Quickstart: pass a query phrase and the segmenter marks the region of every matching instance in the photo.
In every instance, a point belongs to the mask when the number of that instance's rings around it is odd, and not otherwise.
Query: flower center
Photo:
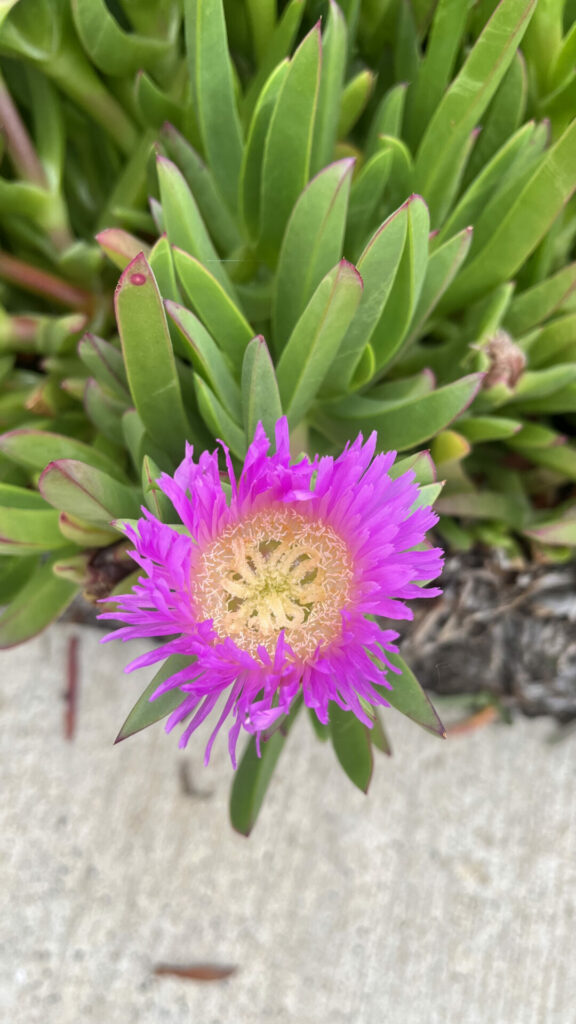
[[[255,656],[260,644],[273,656],[279,633],[284,630],[286,639],[298,657],[304,658],[334,640],[341,632],[341,611],[349,601],[352,572],[350,553],[346,544],[329,525],[321,521],[311,521],[287,506],[264,510],[226,530],[202,552],[194,579],[194,594],[201,617],[213,620],[214,628],[221,638],[230,637],[243,649]]]

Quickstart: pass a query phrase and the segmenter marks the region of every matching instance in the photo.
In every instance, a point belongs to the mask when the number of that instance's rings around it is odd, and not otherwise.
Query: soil
[[[520,711],[529,716],[549,715],[563,723],[576,719],[576,563],[558,566],[535,566],[515,570],[504,567],[490,554],[476,552],[448,558],[441,580],[444,595],[431,601],[413,602],[413,622],[391,624],[401,632],[401,653],[422,684],[430,691],[441,695],[484,694],[497,698],[503,708]]]

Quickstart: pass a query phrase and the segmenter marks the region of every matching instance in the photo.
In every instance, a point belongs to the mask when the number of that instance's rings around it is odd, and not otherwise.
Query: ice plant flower
[[[429,507],[413,508],[419,492],[411,471],[393,479],[389,474],[396,453],[375,454],[376,433],[364,443],[361,435],[336,458],[319,456],[291,461],[286,418],[276,424],[276,452],[269,455],[270,443],[259,424],[237,480],[227,448],[222,444],[226,473],[220,474],[218,452],[203,452],[195,463],[191,446],[173,477],[163,474],[157,483],[173,504],[183,526],[165,525],[147,510],[135,525],[126,524],[126,533],[134,545],[132,556],[144,572],[131,593],[117,598],[118,610],[102,615],[127,624],[105,639],[167,636],[167,642],[132,662],[126,671],[154,664],[172,654],[190,655],[191,663],[162,682],[151,699],[177,687],[183,699],[167,721],[167,730],[186,722],[179,746],[185,746],[193,732],[223,698],[224,703],[206,749],[206,762],[218,730],[230,716],[229,747],[233,764],[240,729],[259,735],[279,717],[286,714],[298,693],[323,723],[328,721],[331,700],[371,726],[369,706],[386,705],[385,692],[392,688],[386,651],[395,651],[396,631],[380,629],[376,618],[411,619],[405,599],[436,596],[440,591],[419,586],[440,575],[442,551],[420,545],[438,518]]]

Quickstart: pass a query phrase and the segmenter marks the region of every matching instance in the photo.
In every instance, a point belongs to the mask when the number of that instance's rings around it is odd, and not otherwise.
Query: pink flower
[[[364,443],[361,435],[338,457],[317,457],[291,463],[287,422],[283,417],[276,425],[276,454],[269,454],[270,443],[259,424],[237,481],[226,446],[222,445],[228,477],[219,472],[218,452],[203,452],[195,463],[191,446],[173,478],[163,473],[158,484],[171,501],[184,527],[163,524],[148,512],[125,531],[135,546],[132,556],[144,572],[131,593],[117,598],[118,610],[100,617],[122,620],[126,625],[105,639],[167,636],[167,642],[132,662],[126,671],[157,663],[172,654],[188,655],[195,660],[161,684],[150,699],[177,687],[183,698],[166,723],[168,732],[178,723],[187,723],[179,743],[183,748],[198,725],[213,711],[222,696],[224,702],[206,750],[206,763],[219,728],[230,717],[229,748],[233,764],[240,729],[259,735],[279,717],[286,714],[298,693],[323,723],[328,721],[331,700],[370,726],[369,706],[388,704],[380,688],[392,689],[386,651],[395,651],[396,632],[379,628],[377,617],[404,619],[413,617],[403,600],[438,595],[441,591],[418,586],[440,575],[443,555],[439,548],[415,549],[438,519],[430,507],[412,509],[419,493],[410,471],[393,480],[389,474],[396,453],[375,454],[376,433]]]

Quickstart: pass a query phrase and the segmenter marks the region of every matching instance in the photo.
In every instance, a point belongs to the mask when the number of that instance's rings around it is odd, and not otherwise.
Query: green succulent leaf
[[[152,701],[151,697],[155,690],[171,676],[182,671],[189,666],[194,664],[195,658],[181,655],[171,655],[161,666],[130,712],[121,728],[115,741],[117,743],[145,729],[171,714],[183,701],[183,691],[178,687],[169,690]]]
[[[476,126],[508,69],[536,6],[536,0],[501,0],[466,60],[458,75],[444,94],[429,122],[418,151],[415,168],[416,187],[426,198],[435,221],[436,210],[442,201],[446,181],[464,143]]]
[[[446,738],[446,732],[440,719],[432,704],[413,673],[409,667],[399,654],[387,652],[386,656],[388,661],[401,671],[401,675],[389,674],[387,678],[394,685],[392,689],[381,687],[381,692],[391,706],[410,719],[427,731],[442,738]]]
[[[223,5],[222,0],[184,0],[187,50],[193,101],[204,152],[211,171],[224,199],[232,211],[236,210],[243,142],[234,92],[233,70],[229,55]]]
[[[244,426],[247,439],[253,439],[257,423],[261,422],[269,438],[273,438],[275,425],[282,414],[282,406],[274,366],[264,338],[257,335],[248,345],[245,352],[242,370],[242,406],[244,418]]]
[[[184,409],[177,371],[162,301],[152,272],[144,256],[140,255],[128,265],[121,277],[115,295],[116,313],[129,386],[136,409],[150,437],[176,459],[181,456],[189,428]]]
[[[293,207],[309,178],[313,132],[316,112],[320,70],[320,31],[317,25],[303,40],[290,62],[279,91],[267,131],[261,174],[261,208],[259,246],[264,256],[274,264],[277,258],[285,228]]]
[[[393,165],[394,152],[388,147],[375,152],[367,161],[361,169],[352,186],[346,236],[346,252],[355,257],[367,239],[371,226],[382,203],[384,194]]]
[[[419,298],[413,315],[407,345],[419,336],[427,320],[446,290],[454,279],[467,256],[471,244],[473,231],[472,227],[467,227],[431,253],[426,266],[425,274]]]
[[[187,253],[175,248],[174,253],[175,266],[185,294],[189,301],[212,335],[220,348],[227,356],[234,367],[238,369],[242,364],[242,360],[246,346],[254,335],[253,330],[238,307],[223,288],[215,276],[199,261]]]
[[[47,505],[43,498],[37,492],[6,483],[0,483],[0,555],[32,555],[61,548],[63,540],[58,523],[58,513]]]
[[[504,321],[504,327],[517,337],[523,335],[560,310],[565,302],[576,291],[576,263],[570,263],[557,273],[514,297],[506,313]]]
[[[236,457],[243,460],[246,453],[247,443],[244,431],[229,414],[212,390],[200,375],[194,374],[194,381],[199,411],[206,425],[213,436],[222,439]]]
[[[263,155],[271,120],[281,91],[289,70],[289,61],[285,60],[273,69],[260,94],[251,121],[241,167],[239,203],[241,217],[247,233],[254,242],[258,239],[261,217],[261,203],[263,160]]]
[[[525,534],[543,544],[554,546],[576,546],[576,515],[573,509],[569,514],[549,518],[540,524],[524,530]]]
[[[439,0],[434,16],[425,53],[408,96],[407,111],[407,137],[412,147],[418,142],[439,105],[449,83],[461,43],[468,15],[468,7],[459,0]]]
[[[375,76],[371,70],[364,69],[347,82],[340,97],[340,108],[337,127],[338,138],[342,139],[346,137],[359,119],[369,101],[374,86]]]
[[[129,393],[125,367],[121,352],[111,344],[91,333],[86,333],[78,344],[78,354],[90,373],[103,387],[109,390],[121,399],[129,399]]]
[[[41,493],[48,503],[57,509],[85,520],[90,523],[107,524],[116,519],[137,516],[139,512],[139,501],[135,491],[98,469],[72,459],[60,459],[49,464],[40,476],[39,487]]]
[[[209,384],[217,396],[236,420],[240,422],[241,416],[240,390],[224,356],[212,337],[203,325],[191,311],[180,305],[167,301],[166,309],[171,320],[181,333],[195,368]],[[247,344],[243,341],[242,352]]]
[[[52,461],[62,459],[72,459],[80,461],[122,480],[125,476],[117,462],[94,446],[86,444],[74,438],[29,428],[21,428],[0,435],[0,451],[16,463],[35,472],[41,472]]]
[[[188,253],[206,266],[228,294],[234,297],[234,290],[204,224],[196,202],[186,181],[177,167],[170,161],[163,157],[158,157],[157,164],[158,177],[165,230],[171,245]]]
[[[357,269],[363,280],[364,288],[362,300],[337,355],[327,373],[321,393],[326,395],[343,393],[377,325],[390,293],[400,262],[407,232],[408,208],[414,200],[410,199],[384,222],[367,244],[357,263]]]
[[[475,415],[468,417],[463,417],[457,421],[458,431],[469,441],[473,444],[508,439],[517,434],[522,428],[522,422],[518,420],[499,416],[489,416]]]
[[[267,50],[254,77],[250,83],[244,99],[244,110],[248,117],[252,113],[265,84],[274,71],[290,54],[292,46],[296,38],[305,9],[306,0],[289,0],[282,13],[271,36]]]
[[[1,602],[4,606],[13,600],[30,578],[40,563],[38,556],[7,555],[0,558],[0,588]]]
[[[418,397],[400,401],[379,403],[366,398],[356,398],[353,403],[347,400],[341,402],[327,403],[314,411],[313,423],[335,443],[341,444],[361,431],[369,435],[374,428],[378,433],[381,450],[405,450],[423,443],[444,429],[468,407],[477,393],[483,377],[481,373],[472,374]]]
[[[161,134],[161,138],[168,151],[169,156],[179,168],[188,185],[195,200],[202,218],[217,247],[226,252],[231,252],[241,244],[241,236],[235,221],[223,200],[214,176],[196,151],[182,134],[171,124],[164,124]]]
[[[332,161],[337,138],[340,113],[340,98],[344,81],[347,60],[348,34],[345,18],[335,0],[330,0],[326,24],[322,37],[322,56],[317,115],[314,130],[311,167],[314,174],[319,171]]]
[[[281,351],[295,324],[322,279],[341,257],[351,177],[355,161],[347,159],[332,164],[319,173],[306,187],[296,203],[288,224],[280,252],[273,296],[273,333],[275,350]]]
[[[53,570],[53,566],[67,549],[61,549],[62,553],[56,553],[38,566],[20,589],[16,596],[0,615],[0,648],[5,649],[19,644],[34,637],[62,614],[78,592],[78,585],[55,576]]]
[[[301,706],[301,700],[296,700],[290,714],[284,718],[267,739],[262,738],[260,758],[257,752],[255,739],[251,737],[244,751],[233,780],[229,806],[231,824],[236,831],[248,837],[254,827],[275,768],[286,741],[288,733]]]
[[[576,188],[576,119],[538,164],[523,188],[519,190],[481,249],[468,263],[451,287],[442,303],[443,312],[458,308],[485,294],[490,289],[508,279],[514,274],[538,244]]]
[[[72,7],[76,29],[86,51],[98,69],[108,75],[130,75],[144,67],[154,68],[165,61],[171,49],[171,41],[155,38],[148,38],[124,31],[110,12],[104,0],[73,0]]]
[[[320,283],[295,326],[278,363],[277,374],[281,399],[291,425],[296,426],[308,410],[319,390],[327,371],[335,356],[362,297],[362,280],[356,268],[343,259]]]
[[[371,730],[357,718],[354,712],[343,710],[336,702],[331,702],[329,708],[329,728],[333,747],[339,762],[348,777],[362,792],[367,793],[372,775],[373,767],[373,757],[371,739]]]
[[[427,206],[419,196],[414,196],[411,202],[406,206],[407,224],[405,244],[391,290],[383,310],[370,338],[370,342],[374,351],[377,371],[379,372],[392,360],[399,350],[407,332],[413,312],[418,302],[424,281],[428,258],[428,239],[430,224]],[[359,260],[359,269],[362,274],[363,260]]]

